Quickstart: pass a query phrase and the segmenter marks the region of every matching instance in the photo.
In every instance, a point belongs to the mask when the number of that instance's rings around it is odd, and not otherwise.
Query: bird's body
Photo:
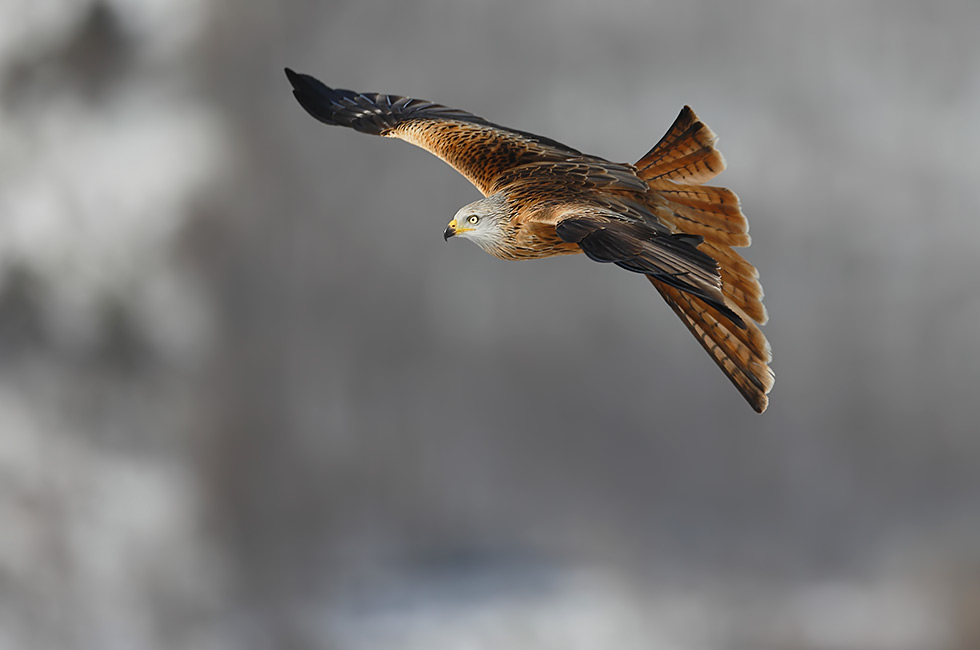
[[[490,254],[506,260],[529,259],[585,252],[588,257],[646,275],[756,411],[765,411],[773,381],[768,343],[758,326],[767,319],[756,269],[731,248],[749,245],[748,226],[732,191],[702,184],[724,169],[724,160],[714,147],[715,135],[686,106],[666,135],[635,165],[616,163],[578,151],[553,140],[496,125],[475,115],[429,102],[390,95],[364,94],[329,88],[314,78],[286,70],[297,100],[312,115],[325,123],[347,126],[366,133],[401,139],[431,151],[459,171],[481,191],[485,197],[461,209],[446,229],[445,236],[469,238]]]

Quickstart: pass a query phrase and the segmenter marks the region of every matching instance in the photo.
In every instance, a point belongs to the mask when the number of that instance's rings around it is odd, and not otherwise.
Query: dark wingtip
[[[284,71],[293,89],[292,93],[301,106],[312,116],[322,122],[333,125],[338,124],[337,117],[338,112],[332,105],[337,92],[328,87],[313,76],[296,72],[287,66]]]
[[[282,68],[286,73],[286,78],[289,79],[289,83],[293,88],[294,91],[300,85],[300,78],[299,74],[293,71],[292,68]]]
[[[290,83],[295,91],[311,90],[318,81],[311,76],[302,73],[298,73],[287,66],[284,71]]]
[[[333,91],[317,79],[310,75],[296,72],[289,67],[284,68],[286,76],[293,88],[294,92],[305,92],[313,94],[318,93]]]

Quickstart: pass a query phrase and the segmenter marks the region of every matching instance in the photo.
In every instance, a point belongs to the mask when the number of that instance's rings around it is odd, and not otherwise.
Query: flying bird
[[[445,229],[444,237],[468,238],[490,254],[509,261],[581,253],[595,261],[609,263],[646,276],[756,412],[764,412],[774,380],[769,345],[759,326],[768,320],[757,270],[732,248],[749,246],[748,226],[736,195],[726,188],[703,185],[725,168],[724,158],[714,147],[717,137],[686,105],[662,139],[634,165],[617,163],[581,152],[551,139],[497,125],[470,113],[419,99],[330,88],[312,76],[285,70],[299,104],[320,122],[352,128],[360,132],[405,140],[440,157],[476,186],[485,197],[460,209]]]

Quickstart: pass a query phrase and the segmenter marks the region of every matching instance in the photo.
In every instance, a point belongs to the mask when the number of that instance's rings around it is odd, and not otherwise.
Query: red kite
[[[403,139],[436,154],[474,184],[485,196],[458,211],[443,236],[470,239],[490,254],[503,259],[529,259],[584,252],[590,258],[645,275],[756,411],[764,412],[774,380],[769,345],[759,326],[768,320],[757,270],[732,248],[749,246],[748,226],[736,195],[728,189],[703,184],[725,169],[724,157],[714,147],[717,137],[686,105],[664,137],[634,165],[615,163],[583,153],[548,138],[503,127],[469,113],[430,102],[393,95],[368,94],[330,88],[313,77],[285,69],[296,99],[309,114],[327,124],[346,126],[365,133]]]

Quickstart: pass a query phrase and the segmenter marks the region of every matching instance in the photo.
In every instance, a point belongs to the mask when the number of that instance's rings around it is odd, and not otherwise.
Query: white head
[[[500,249],[503,245],[506,235],[506,226],[510,220],[510,208],[508,202],[499,193],[476,201],[460,209],[444,231],[444,239],[455,236],[471,240],[487,252]]]

